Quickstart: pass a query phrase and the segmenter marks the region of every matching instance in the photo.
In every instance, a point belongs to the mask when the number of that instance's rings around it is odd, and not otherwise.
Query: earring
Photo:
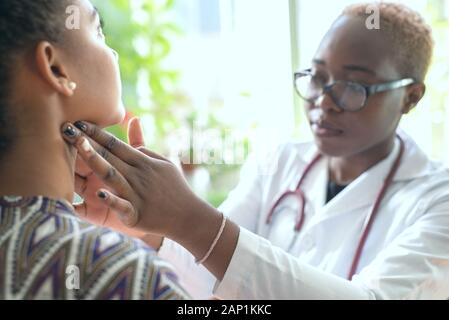
[[[68,87],[69,85],[69,89],[73,91],[76,90],[77,86],[78,85],[74,82],[69,82]]]

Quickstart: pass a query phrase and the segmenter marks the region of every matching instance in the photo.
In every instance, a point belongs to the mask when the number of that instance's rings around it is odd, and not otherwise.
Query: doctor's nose
[[[313,106],[322,109],[322,111],[327,112],[334,111],[339,113],[343,111],[341,108],[339,108],[332,98],[330,92],[324,92],[314,101]]]

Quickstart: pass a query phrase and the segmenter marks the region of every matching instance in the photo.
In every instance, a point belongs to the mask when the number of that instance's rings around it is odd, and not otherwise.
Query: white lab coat
[[[160,251],[160,255],[172,262],[179,273],[183,283],[194,298],[207,298],[213,294],[224,299],[444,299],[449,297],[449,171],[441,165],[431,162],[409,137],[401,133],[405,143],[405,153],[400,167],[384,198],[364,248],[357,272],[351,281],[346,280],[366,219],[386,177],[399,151],[399,141],[389,156],[363,174],[326,205],[325,200],[328,175],[326,160],[322,160],[312,169],[302,187],[307,199],[305,224],[300,233],[296,235],[293,228],[296,213],[295,202],[288,199],[281,205],[270,226],[266,222],[266,218],[273,204],[284,191],[295,188],[304,169],[317,152],[315,144],[287,144],[280,148],[272,163],[278,164],[277,169],[267,176],[266,167],[261,171],[254,158],[244,166],[239,184],[220,208],[227,216],[242,227],[236,250],[223,280],[218,284],[204,267],[195,265],[193,258],[185,249],[167,239]]]

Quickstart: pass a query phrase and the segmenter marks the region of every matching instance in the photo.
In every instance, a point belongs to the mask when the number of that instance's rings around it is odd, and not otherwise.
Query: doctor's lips
[[[324,137],[322,138],[329,137],[335,137],[339,136],[343,134],[343,130],[342,130],[331,124],[325,121],[319,120],[317,121],[312,121],[310,122],[311,128],[314,134],[318,137]]]

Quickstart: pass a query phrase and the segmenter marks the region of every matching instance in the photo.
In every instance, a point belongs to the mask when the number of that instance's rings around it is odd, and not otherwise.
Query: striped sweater
[[[156,256],[155,252],[139,240],[130,238],[109,229],[97,227],[78,219],[69,203],[41,197],[24,198],[20,197],[0,197],[0,299],[88,300],[93,299],[144,300],[189,299],[188,294],[179,286],[176,275],[170,265]]]

